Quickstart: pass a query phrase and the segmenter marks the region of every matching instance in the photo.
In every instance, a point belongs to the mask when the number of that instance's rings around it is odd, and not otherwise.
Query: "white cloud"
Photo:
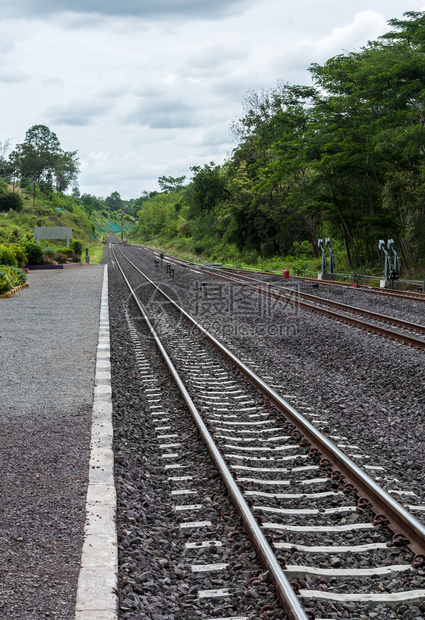
[[[15,71],[12,69],[8,69],[4,70],[0,70],[0,82],[12,84],[26,82],[30,79],[29,75],[19,70]]]
[[[57,125],[86,126],[95,122],[97,117],[101,116],[112,108],[105,102],[91,102],[75,100],[64,104],[55,105],[47,108],[45,115],[48,122]]]
[[[208,19],[226,15],[233,12],[239,7],[246,4],[246,0],[122,0],[118,2],[114,0],[15,0],[3,9],[7,17],[14,17],[18,15],[54,15],[66,13],[82,16],[87,15],[127,16],[139,17],[168,16],[176,18],[191,18],[200,16]]]
[[[334,27],[330,33],[316,40],[308,39],[304,39],[299,41],[296,47],[296,52],[300,52],[304,57],[307,53],[317,62],[324,62],[329,58],[345,50],[352,51],[359,47],[376,38],[388,30],[386,19],[380,13],[370,10],[357,13],[354,17],[353,21],[342,26]]]

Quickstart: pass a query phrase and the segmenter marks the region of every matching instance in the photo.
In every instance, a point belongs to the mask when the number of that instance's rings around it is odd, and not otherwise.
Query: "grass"
[[[71,196],[56,194],[46,197],[37,190],[34,207],[32,194],[26,190],[22,188],[23,207],[22,211],[16,212],[12,210],[8,212],[0,212],[0,243],[22,243],[28,239],[33,240],[34,228],[38,226],[67,226],[72,228],[72,238],[83,242],[82,262],[85,263],[85,248],[89,249],[90,263],[99,264],[102,260],[104,245],[101,241],[108,231],[117,228],[118,224],[112,220],[117,217],[111,214],[111,220],[96,212],[90,217],[79,204],[75,203]],[[47,243],[54,247],[64,246],[64,241],[51,240]],[[127,221],[125,227],[127,233],[131,223]]]
[[[83,249],[82,260],[83,264],[85,261],[85,251],[87,247],[89,251],[90,264],[100,264],[102,260],[105,247],[105,244],[98,241],[94,241],[85,245]]]
[[[289,269],[290,275],[294,275],[294,269],[306,270],[306,276],[316,277],[321,270],[321,258],[314,258],[310,244],[307,240],[299,244],[294,244],[294,255],[263,257],[254,251],[240,251],[234,244],[224,244],[221,240],[205,239],[197,242],[192,237],[178,237],[174,239],[154,238],[143,240],[137,237],[137,228],[134,233],[129,235],[130,243],[141,243],[158,250],[162,250],[173,254],[178,257],[201,263],[220,263],[238,268],[254,269],[264,271],[274,271],[282,274],[284,269]],[[369,276],[374,279],[360,278],[358,283],[368,283],[379,286],[379,281],[383,278],[384,266],[383,262],[361,267],[350,267],[347,262],[345,252],[342,246],[335,242],[332,246],[334,252],[336,264],[335,272],[347,276],[337,276],[338,280],[353,283],[353,274],[359,274],[363,276]],[[425,269],[423,268],[406,269],[401,272],[401,279],[419,281],[425,280]]]

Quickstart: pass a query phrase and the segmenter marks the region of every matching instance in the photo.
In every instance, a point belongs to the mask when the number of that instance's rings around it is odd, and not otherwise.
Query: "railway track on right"
[[[336,288],[349,286],[356,290],[385,297],[385,296],[390,297],[425,303],[425,294],[419,292],[404,290],[399,290],[379,287],[363,284],[342,282],[335,280],[317,280],[316,278],[312,278],[301,276],[291,276],[291,278],[298,281],[316,285],[320,283],[320,286],[325,287],[332,287]],[[271,272],[263,271],[254,271],[247,269],[238,269],[229,267],[225,267],[224,270],[230,273],[239,273],[242,271],[248,273],[271,277],[272,275],[277,276]]]
[[[240,286],[246,287],[260,295],[297,306],[305,310],[316,313],[364,330],[419,349],[425,350],[425,325],[415,323],[332,300],[295,290],[289,291],[283,286],[273,283],[262,283],[253,277],[233,270],[230,275],[227,269],[200,266],[171,256],[165,256],[162,258],[171,264],[189,268],[200,273],[206,273],[227,282]],[[161,253],[155,250],[145,249],[158,259]]]

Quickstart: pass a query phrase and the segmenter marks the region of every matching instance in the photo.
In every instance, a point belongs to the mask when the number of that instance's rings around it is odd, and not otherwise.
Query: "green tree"
[[[64,152],[60,147],[60,143],[55,133],[44,125],[35,125],[26,132],[25,140],[22,144],[18,144],[11,154],[9,159],[11,168],[15,171],[18,178],[23,182],[31,182],[33,189],[33,202],[35,202],[35,190],[36,184],[51,191],[55,178],[57,191],[63,191],[71,181],[75,181],[79,168],[78,159],[75,152]]]
[[[114,191],[112,194],[105,199],[104,203],[111,211],[115,211],[120,210],[123,205],[123,201],[118,191]]]
[[[192,181],[190,193],[192,197],[192,203],[195,212],[210,212],[217,206],[219,202],[226,199],[230,194],[226,187],[226,181],[222,173],[219,165],[215,165],[212,161],[209,165],[205,164],[203,168],[199,166],[194,166],[190,168],[194,175]]]
[[[15,192],[8,192],[10,191],[4,192],[0,191],[0,211],[6,211],[13,210],[17,212],[21,211],[23,207],[23,202],[21,197],[19,193]]]
[[[64,192],[71,184],[75,184],[77,180],[79,169],[79,161],[77,157],[77,151],[72,152],[61,152],[57,157],[55,161],[54,168],[55,187],[57,192]]]
[[[158,180],[158,184],[162,192],[167,192],[167,193],[181,189],[186,178],[186,176],[175,177],[177,178],[171,177],[161,176]]]

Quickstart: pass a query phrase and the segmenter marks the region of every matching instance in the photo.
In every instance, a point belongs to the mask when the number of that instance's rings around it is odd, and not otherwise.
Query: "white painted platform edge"
[[[108,292],[108,270],[105,264],[101,302],[99,336],[97,352],[92,422],[90,468],[86,505],[86,523],[76,601],[75,620],[99,619],[106,620],[118,620],[118,556],[116,518],[116,493],[113,472],[113,453],[112,413],[110,361],[110,346]]]

